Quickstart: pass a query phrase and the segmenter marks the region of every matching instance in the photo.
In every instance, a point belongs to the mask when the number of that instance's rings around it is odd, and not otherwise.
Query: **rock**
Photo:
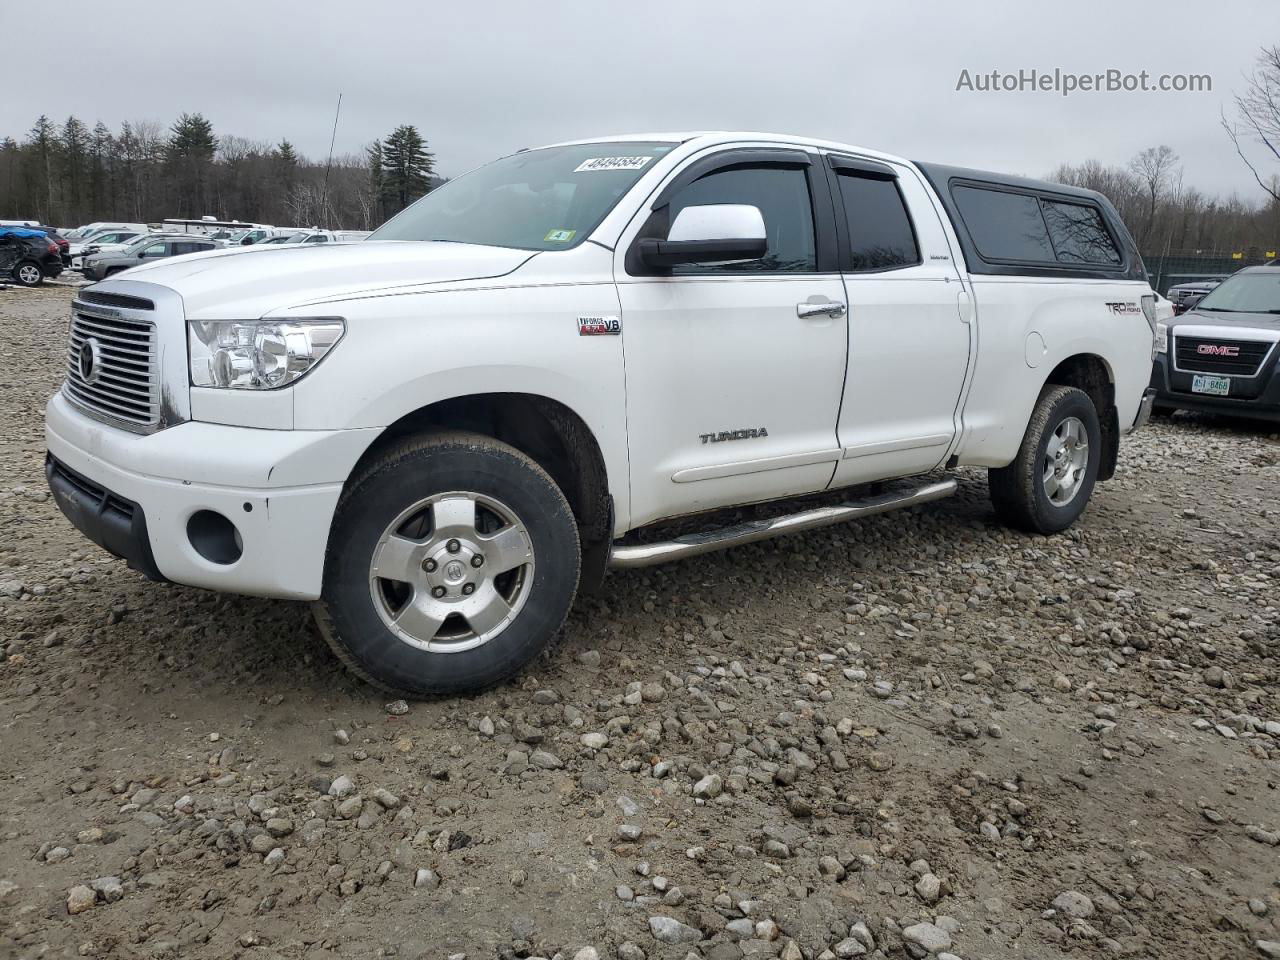
[[[915,884],[915,891],[922,901],[930,906],[936,904],[941,895],[941,880],[932,873],[924,873]]]
[[[595,947],[591,946],[584,946],[575,952],[573,956],[573,960],[599,960],[599,954]]]
[[[617,960],[648,960],[644,951],[638,944],[631,941],[625,941],[618,946],[616,952]]]
[[[1068,917],[1076,919],[1085,919],[1093,916],[1095,912],[1095,907],[1091,899],[1085,895],[1076,891],[1064,891],[1057,896],[1052,903],[1052,907],[1059,913]]]
[[[599,668],[602,658],[599,651],[593,649],[579,653],[577,657],[578,662],[589,669],[594,669]]]
[[[94,880],[91,885],[92,889],[105,903],[115,903],[124,897],[124,890],[120,878],[115,876],[106,876]]]
[[[637,825],[624,823],[617,827],[617,834],[621,840],[632,842],[637,841],[643,836],[643,828]]]
[[[952,942],[950,935],[942,928],[932,923],[924,922],[906,927],[902,932],[902,939],[909,944],[915,944],[930,953],[936,953],[948,949]]]
[[[281,838],[289,835],[295,830],[292,821],[282,818],[271,818],[266,821],[265,828],[270,835],[277,838]]]
[[[284,862],[286,857],[285,850],[279,847],[273,847],[264,857],[264,865],[270,868],[278,866]]]
[[[19,888],[17,884],[8,880],[0,880],[0,903],[3,903],[14,895]]]
[[[1273,960],[1280,960],[1280,941],[1255,940],[1255,947],[1261,956]]]
[[[721,794],[723,787],[722,778],[717,774],[710,774],[703,777],[694,784],[692,792],[694,798],[713,799]]]
[[[337,807],[337,813],[340,818],[345,819],[354,819],[360,816],[363,809],[363,799],[359,796],[351,796],[341,802]]]
[[[402,802],[400,798],[383,788],[379,788],[374,790],[372,795],[374,800],[385,809],[389,810],[398,808]]]
[[[550,752],[541,749],[533,752],[529,758],[531,764],[542,769],[552,770],[562,768],[564,765],[563,761]]]
[[[597,751],[607,746],[609,742],[609,738],[604,734],[597,732],[589,732],[580,737],[581,744],[592,751]]]
[[[867,952],[867,948],[862,942],[855,938],[850,937],[837,942],[831,949],[835,956],[841,960],[847,960],[847,958],[864,956]]]
[[[403,699],[390,702],[385,705],[385,711],[392,716],[405,716],[409,711],[409,704]]]
[[[432,870],[428,868],[421,868],[415,871],[414,880],[414,887],[430,890],[436,890],[440,885],[440,880],[437,874]]]
[[[341,775],[333,780],[327,792],[329,796],[336,798],[345,798],[350,796],[356,792],[356,785],[350,778],[345,775]]]
[[[867,757],[867,764],[872,770],[880,772],[889,770],[893,765],[893,758],[886,753],[879,751],[874,751]]]
[[[702,939],[702,932],[696,928],[685,924],[673,918],[664,916],[652,916],[647,919],[652,937],[662,943],[677,945],[699,943]]]
[[[92,908],[96,902],[97,896],[94,890],[85,885],[77,885],[69,890],[66,904],[67,912],[72,915],[80,914]]]

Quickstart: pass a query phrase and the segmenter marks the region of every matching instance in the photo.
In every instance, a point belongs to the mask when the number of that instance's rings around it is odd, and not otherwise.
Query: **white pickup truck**
[[[598,585],[608,567],[635,567],[938,499],[954,492],[953,467],[986,466],[998,518],[1046,534],[1068,527],[1115,468],[1119,439],[1148,416],[1158,309],[1134,244],[1109,202],[1087,190],[905,160],[850,146],[789,136],[715,133],[616,137],[521,151],[448,182],[358,244],[238,248],[140,266],[79,293],[72,311],[67,379],[47,407],[48,480],[62,511],[89,537],[152,578],[226,591],[312,601],[323,633],[349,667],[380,686],[420,697],[476,690],[508,678],[554,641],[579,588]],[[830,490],[848,490],[844,501],[668,540],[632,532],[665,519]]]

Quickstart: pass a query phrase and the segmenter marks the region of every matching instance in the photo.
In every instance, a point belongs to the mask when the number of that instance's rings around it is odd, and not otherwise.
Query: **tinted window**
[[[715,171],[684,187],[670,203],[671,223],[684,207],[711,204],[749,204],[760,208],[766,225],[767,251],[762,259],[724,264],[687,264],[673,268],[673,273],[682,274],[761,272],[816,272],[816,261],[814,225],[806,174],[803,169],[778,166],[736,166]]]
[[[953,197],[973,241],[982,257],[987,260],[1009,260],[1055,262],[1055,254],[1035,196],[958,185],[953,190]]]
[[[165,242],[160,242],[144,247],[140,252],[140,256],[145,257],[160,257],[165,256]]]
[[[1100,212],[1091,206],[1044,200],[1042,206],[1044,215],[1058,260],[1067,263],[1120,263],[1121,257],[1103,222]]]
[[[854,271],[886,269],[919,263],[920,259],[911,223],[895,180],[846,174],[842,172],[839,177],[839,186],[848,228],[850,251],[850,261],[847,268]]]

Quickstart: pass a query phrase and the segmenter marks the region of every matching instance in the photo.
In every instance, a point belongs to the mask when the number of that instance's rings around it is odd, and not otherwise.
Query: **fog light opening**
[[[192,546],[205,560],[222,565],[229,565],[239,560],[243,552],[243,542],[239,532],[231,521],[219,513],[208,510],[201,510],[191,516],[187,524],[187,535]]]

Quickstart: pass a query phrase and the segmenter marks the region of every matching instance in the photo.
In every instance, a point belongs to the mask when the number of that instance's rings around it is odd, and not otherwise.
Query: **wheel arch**
[[[1120,432],[1115,396],[1115,377],[1111,366],[1104,357],[1092,352],[1079,352],[1064,358],[1047,375],[1043,385],[1071,386],[1081,390],[1091,398],[1098,413],[1103,443],[1102,457],[1099,466],[1098,479],[1105,481],[1114,477],[1118,455]]]
[[[448,430],[463,430],[498,439],[525,453],[546,470],[564,494],[577,520],[582,550],[581,590],[595,590],[604,576],[613,530],[614,513],[606,462],[599,442],[580,414],[562,402],[538,394],[489,392],[457,396],[438,400],[408,412],[386,427],[368,446],[350,471],[348,484],[388,447],[406,437]]]

